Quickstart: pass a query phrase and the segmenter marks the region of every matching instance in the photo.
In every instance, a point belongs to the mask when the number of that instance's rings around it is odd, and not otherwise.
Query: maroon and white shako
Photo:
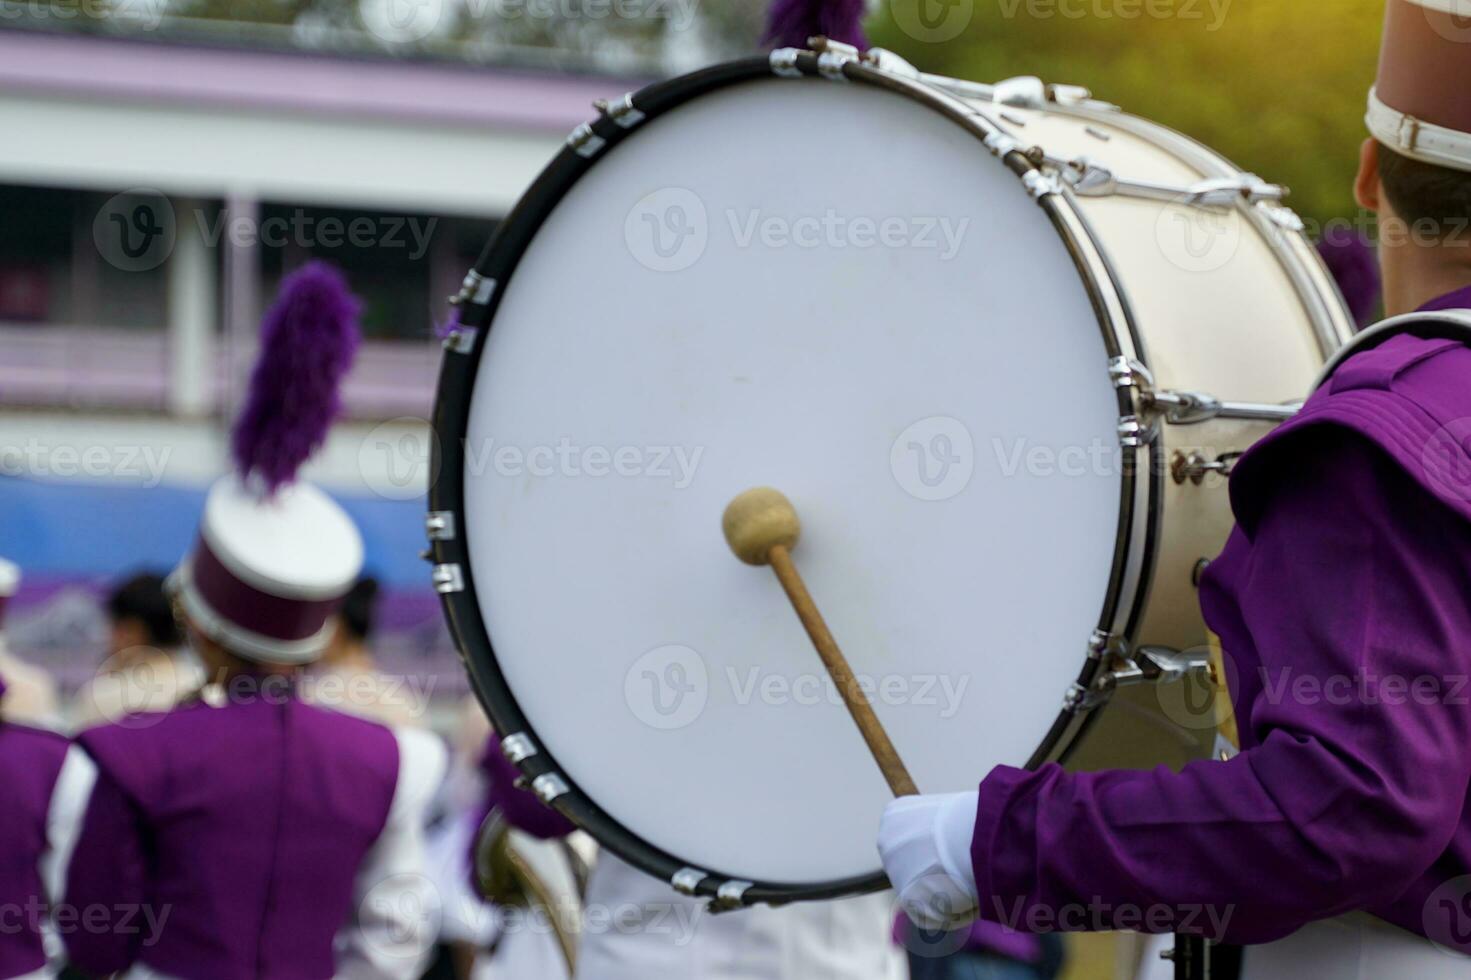
[[[232,432],[233,472],[217,482],[208,493],[197,544],[169,580],[194,626],[238,656],[264,663],[295,665],[316,661],[330,638],[332,613],[358,576],[365,556],[361,534],[347,513],[321,489],[296,477],[300,466],[321,446],[340,407],[339,387],[360,342],[359,305],[340,273],[324,262],[307,265],[286,279],[263,324],[260,355],[254,369],[247,401]]]

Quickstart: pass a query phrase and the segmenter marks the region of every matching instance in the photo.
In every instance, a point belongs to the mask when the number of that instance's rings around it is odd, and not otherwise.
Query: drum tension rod
[[[1086,156],[1064,159],[1048,155],[1042,147],[1035,147],[1027,153],[1038,166],[1046,166],[1056,170],[1076,193],[1085,197],[1127,196],[1193,207],[1227,208],[1239,203],[1282,202],[1289,192],[1285,186],[1269,183],[1253,173],[1206,179],[1189,184],[1172,185],[1120,177],[1107,167]]]
[[[1117,689],[1148,683],[1164,684],[1182,680],[1194,676],[1204,679],[1213,677],[1210,655],[1207,650],[1181,652],[1164,646],[1142,646],[1132,653],[1117,654],[1117,666],[1107,669],[1096,678],[1091,687],[1085,689],[1075,684],[1069,691],[1066,700],[1067,707],[1074,711],[1090,710],[1106,703]]]
[[[1301,410],[1302,402],[1279,404],[1226,401],[1202,392],[1156,389],[1153,376],[1149,369],[1137,361],[1121,356],[1109,361],[1109,373],[1116,388],[1135,388],[1142,413],[1162,414],[1166,422],[1178,425],[1196,424],[1218,418],[1281,422],[1294,416]]]

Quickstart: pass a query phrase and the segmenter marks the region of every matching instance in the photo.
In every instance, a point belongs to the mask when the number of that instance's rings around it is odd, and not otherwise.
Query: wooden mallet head
[[[793,505],[780,491],[769,487],[759,487],[742,492],[727,506],[722,519],[722,526],[726,540],[734,554],[744,562],[754,565],[768,565],[771,549],[779,545],[787,549],[794,546],[800,535],[800,521]]]

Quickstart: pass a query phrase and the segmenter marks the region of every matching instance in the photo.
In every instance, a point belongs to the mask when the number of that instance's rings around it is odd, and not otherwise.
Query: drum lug
[[[616,101],[598,100],[594,102],[594,108],[624,129],[630,129],[642,122],[646,119],[646,114],[633,105],[633,93],[629,92]]]
[[[573,149],[577,154],[585,158],[591,158],[601,151],[606,144],[606,139],[595,132],[590,123],[583,123],[574,129],[567,139],[567,145]]]
[[[709,876],[706,872],[690,867],[685,867],[674,874],[671,879],[671,885],[676,892],[689,896],[694,896],[699,884]]]
[[[435,591],[441,595],[463,592],[465,587],[463,573],[460,564],[450,563],[435,565],[432,570],[432,581]]]
[[[809,39],[812,50],[818,53],[818,70],[820,75],[827,80],[847,83],[848,79],[843,69],[846,65],[860,60],[860,50],[854,46],[823,36],[817,36]]]
[[[1031,170],[1024,174],[1022,178],[1025,188],[1034,199],[1039,200],[1050,195],[1060,195],[1063,190],[1063,183],[1055,173],[1047,173],[1040,170]]]
[[[459,293],[449,298],[449,302],[452,306],[459,307],[469,304],[485,306],[494,294],[497,284],[495,279],[482,276],[478,271],[472,269],[465,274]]]
[[[1153,390],[1154,382],[1152,372],[1140,362],[1120,355],[1110,360],[1108,364],[1109,374],[1115,388],[1137,388],[1143,391]]]
[[[1100,629],[1095,629],[1091,635],[1088,644],[1088,656],[1090,660],[1101,660],[1116,656],[1121,656],[1127,648],[1127,643],[1123,636]]]
[[[1002,130],[997,130],[988,134],[984,141],[986,147],[998,158],[1003,158],[1013,152],[1024,152],[1020,142]]]
[[[1306,225],[1303,219],[1292,209],[1284,205],[1279,205],[1262,208],[1262,210],[1275,225],[1288,231],[1298,233],[1306,232]]]
[[[545,773],[532,779],[531,788],[542,802],[549,804],[558,798],[570,792],[570,788],[563,777],[556,773]]]
[[[710,912],[715,913],[735,910],[745,907],[744,895],[753,885],[751,881],[737,880],[728,880],[719,885],[716,897],[710,904]]]
[[[456,524],[454,511],[432,511],[427,514],[425,521],[426,534],[429,541],[447,541],[454,540],[456,536]]]
[[[798,67],[798,56],[803,53],[801,49],[792,47],[773,49],[769,56],[769,66],[773,74],[779,77],[798,78],[802,77],[803,73]]]
[[[1038,110],[1045,108],[1048,102],[1048,86],[1037,76],[1019,76],[998,81],[993,87],[993,100],[996,104]]]
[[[1156,434],[1156,430],[1153,425],[1137,416],[1129,415],[1120,418],[1118,423],[1117,430],[1121,446],[1128,448],[1141,448],[1152,442]]]
[[[503,738],[501,744],[501,750],[504,757],[513,764],[517,764],[538,753],[538,749],[533,739],[527,733],[514,733]]]
[[[922,76],[918,69],[910,62],[898,55],[886,49],[880,48],[871,48],[861,56],[864,62],[877,70],[893,75],[918,81]]]

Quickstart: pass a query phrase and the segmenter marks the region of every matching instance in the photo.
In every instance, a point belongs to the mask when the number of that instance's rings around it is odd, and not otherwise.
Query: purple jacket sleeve
[[[1220,604],[1261,659],[1260,678],[1239,678],[1250,697],[1235,706],[1248,750],[1228,762],[1200,761],[1181,771],[1069,773],[1052,764],[1034,773],[999,767],[982,782],[972,850],[982,917],[1024,929],[1073,931],[1116,928],[1203,933],[1241,942],[1269,942],[1319,918],[1391,904],[1431,867],[1457,833],[1471,778],[1471,715],[1453,682],[1471,669],[1471,603],[1471,531],[1367,441],[1338,429],[1317,426],[1278,444],[1273,483],[1249,535],[1239,529],[1220,560],[1237,601]],[[1440,696],[1410,697],[1407,688],[1433,678]]]
[[[565,836],[575,830],[575,826],[565,817],[544,803],[532,791],[519,788],[515,785],[520,773],[513,764],[506,760],[501,750],[499,737],[492,733],[481,763],[486,779],[487,797],[482,817],[498,807],[512,826],[541,839],[550,839]]]
[[[134,928],[111,928],[110,917],[127,913],[132,918],[146,903],[147,850],[135,804],[105,772],[99,771],[68,868],[64,890],[64,907],[77,921],[60,930],[71,965],[90,975],[103,976],[124,971],[135,962],[142,932]],[[96,916],[104,916],[100,925]]]

